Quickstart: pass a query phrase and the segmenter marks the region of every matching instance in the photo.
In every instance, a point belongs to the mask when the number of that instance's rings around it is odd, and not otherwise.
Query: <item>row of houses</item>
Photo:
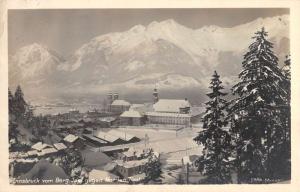
[[[141,141],[141,139],[133,135],[129,134],[125,132],[114,129],[111,129],[107,130],[91,130],[91,132],[87,134],[82,134],[83,138],[99,147],[104,146],[109,146],[120,145],[124,144],[133,143]]]
[[[45,158],[59,154],[66,150],[69,147],[74,147],[80,149],[84,148],[84,144],[81,139],[77,136],[70,134],[64,138],[61,142],[55,143],[52,145],[46,143],[40,142],[38,142],[31,146],[31,149],[26,152],[10,152],[8,157],[12,160],[20,159],[24,158],[37,158],[35,157],[41,158]]]

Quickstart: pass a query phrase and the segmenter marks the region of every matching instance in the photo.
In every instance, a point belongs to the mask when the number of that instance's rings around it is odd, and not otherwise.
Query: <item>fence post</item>
[[[187,163],[187,168],[186,172],[187,170],[186,175],[186,183],[189,184],[189,163]]]

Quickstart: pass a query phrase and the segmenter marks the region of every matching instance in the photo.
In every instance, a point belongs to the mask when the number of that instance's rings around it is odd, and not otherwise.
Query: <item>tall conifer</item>
[[[278,153],[278,149],[282,142],[283,126],[280,117],[280,106],[285,104],[287,92],[281,85],[284,78],[278,66],[278,59],[272,51],[273,44],[266,39],[268,34],[263,28],[254,34],[254,42],[249,46],[249,50],[244,56],[243,69],[239,75],[240,82],[233,86],[233,94],[239,96],[232,103],[229,111],[232,118],[232,133],[236,136],[237,158],[238,176],[239,182],[253,183],[262,182],[266,182],[274,176],[274,171],[276,168],[272,163],[271,156]]]
[[[225,118],[225,109],[228,103],[221,97],[227,94],[220,91],[225,88],[223,88],[222,83],[219,78],[221,77],[215,71],[212,77],[210,85],[211,92],[206,95],[211,99],[206,103],[206,112],[202,118],[204,130],[200,132],[198,136],[194,139],[198,144],[202,144],[204,147],[202,155],[197,162],[198,162],[200,172],[207,177],[203,182],[208,183],[219,183],[217,184],[231,183],[230,164],[229,159],[231,152],[231,141],[230,137],[228,133],[224,128],[227,124]]]

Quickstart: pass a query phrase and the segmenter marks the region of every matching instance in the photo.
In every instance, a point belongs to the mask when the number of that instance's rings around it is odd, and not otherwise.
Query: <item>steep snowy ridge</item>
[[[210,76],[214,70],[218,70],[228,86],[240,69],[243,55],[251,42],[251,38],[256,31],[263,27],[269,32],[269,38],[274,44],[274,51],[281,57],[289,53],[289,15],[283,15],[269,18],[260,18],[248,23],[228,28],[216,26],[205,26],[198,29],[192,29],[182,25],[171,19],[159,22],[154,21],[146,26],[137,25],[124,32],[114,32],[98,36],[83,45],[66,61],[56,53],[41,45],[34,44],[21,48],[15,55],[10,57],[10,83],[14,84],[21,83],[25,85],[34,83],[43,87],[44,83],[53,82],[53,78],[59,78],[54,84],[61,87],[65,90],[72,89],[72,90],[95,89],[99,91],[109,89],[109,86],[124,87],[131,89],[149,89],[156,84],[162,89],[180,89],[184,87],[198,87],[205,90]]]
[[[80,60],[91,53],[91,51],[98,51],[102,49],[105,53],[105,56],[109,59],[115,55],[124,55],[128,54],[142,44],[144,45],[148,45],[157,40],[162,39],[171,43],[183,50],[191,56],[195,63],[201,66],[201,58],[205,57],[211,65],[215,66],[218,64],[217,59],[211,61],[211,58],[217,58],[220,51],[229,51],[239,53],[244,50],[242,49],[248,46],[250,42],[254,32],[264,26],[268,32],[270,30],[270,38],[276,37],[276,41],[284,37],[289,38],[288,23],[288,16],[286,15],[276,17],[261,19],[261,18],[249,23],[230,28],[223,28],[215,26],[206,26],[196,30],[191,29],[179,24],[175,21],[170,19],[165,21],[159,22],[154,21],[147,26],[137,25],[127,31],[120,33],[115,33],[107,34],[97,37],[77,50],[74,56],[78,59],[73,64],[72,70],[77,69],[79,65],[83,64]],[[149,46],[149,51],[152,49]]]
[[[9,75],[10,83],[15,84],[26,81],[31,82],[39,82],[45,80],[57,71],[57,67],[65,60],[55,52],[49,49],[45,46],[35,43],[21,48],[16,52],[16,54],[9,58]]]

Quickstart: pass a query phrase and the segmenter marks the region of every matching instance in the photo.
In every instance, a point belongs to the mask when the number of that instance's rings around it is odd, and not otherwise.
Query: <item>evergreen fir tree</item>
[[[16,114],[18,118],[23,116],[26,110],[26,105],[27,107],[26,101],[24,99],[24,95],[22,90],[20,86],[18,85],[16,90],[15,93],[14,98],[14,102],[15,106]]]
[[[158,157],[154,154],[152,148],[149,153],[148,160],[148,161],[145,165],[145,174],[146,176],[145,181],[148,182],[150,181],[154,181],[160,177],[161,171],[161,164]]]
[[[290,81],[291,79],[291,66],[290,55],[287,55],[285,61],[284,60],[284,65],[282,69],[282,73],[283,73],[286,79]]]
[[[249,50],[244,56],[243,69],[239,75],[240,82],[233,86],[233,95],[239,95],[237,99],[233,100],[229,111],[232,118],[232,132],[236,137],[238,177],[239,182],[253,183],[260,182],[265,182],[269,179],[274,177],[274,171],[276,168],[272,162],[271,154],[274,152],[278,154],[278,146],[281,146],[282,140],[282,128],[283,124],[280,120],[280,111],[279,106],[283,105],[287,93],[285,89],[280,86],[283,80],[283,76],[278,66],[278,59],[274,54],[272,50],[273,44],[266,39],[267,33],[262,27],[261,31],[256,32],[254,37],[255,41],[249,46]]]
[[[282,72],[285,78],[282,85],[285,89],[287,93],[286,100],[286,110],[282,113],[285,115],[286,121],[286,128],[287,126],[286,135],[286,139],[290,141],[290,135],[291,119],[290,108],[291,90],[291,69],[290,56],[286,56],[286,61],[285,59],[284,65],[282,69]]]
[[[281,87],[283,87],[286,91],[287,92],[285,100],[285,104],[278,106],[278,111],[280,111],[280,113],[279,117],[282,125],[281,134],[276,134],[281,138],[278,143],[276,149],[271,151],[273,152],[270,154],[270,166],[274,166],[276,167],[273,172],[274,176],[272,177],[275,179],[290,179],[291,177],[291,142],[290,138],[291,134],[290,135],[291,127],[291,116],[290,101],[291,93],[290,86],[291,88],[290,82],[291,78],[290,65],[290,57],[286,55],[286,60],[285,60],[283,68],[281,69],[284,77],[284,79],[281,83]]]
[[[62,167],[64,170],[66,174],[71,175],[72,170],[78,167],[82,167],[83,163],[84,163],[84,159],[83,159],[82,155],[79,150],[72,148],[68,148],[65,155],[62,158]]]
[[[12,94],[10,89],[8,89],[8,99],[9,109],[9,113],[12,114],[14,113],[14,98]]]
[[[204,147],[202,155],[197,162],[199,166],[199,170],[208,178],[203,182],[208,183],[216,183],[220,184],[231,183],[230,165],[229,158],[231,154],[231,139],[228,133],[224,128],[227,124],[225,117],[224,111],[227,106],[227,101],[221,98],[227,94],[220,91],[224,89],[218,75],[215,70],[209,88],[213,91],[206,95],[211,99],[206,104],[206,112],[203,117],[202,121],[204,130],[200,132],[198,136],[194,139],[198,144],[202,144]]]

